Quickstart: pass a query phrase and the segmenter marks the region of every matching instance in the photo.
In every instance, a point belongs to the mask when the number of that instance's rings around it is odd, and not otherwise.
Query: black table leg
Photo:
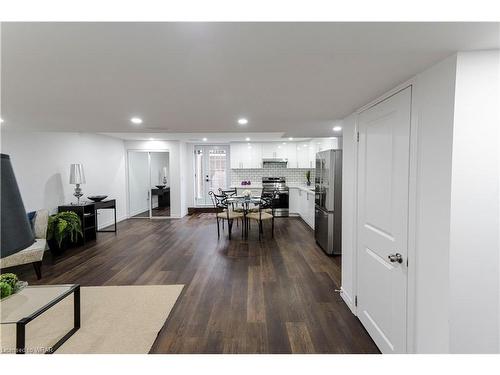
[[[78,286],[74,291],[74,328],[76,329],[80,328],[81,324],[81,317],[80,296],[80,287]]]
[[[78,286],[73,290],[74,302],[74,327],[59,340],[50,350],[45,353],[47,354],[52,354],[77,331],[80,329],[81,323],[81,319],[80,296],[80,286]]]
[[[16,354],[25,354],[25,333],[26,321],[22,320],[16,323]]]

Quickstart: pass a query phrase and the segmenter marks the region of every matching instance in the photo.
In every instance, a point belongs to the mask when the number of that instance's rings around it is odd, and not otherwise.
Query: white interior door
[[[407,304],[407,254],[408,220],[409,139],[410,131],[411,87],[409,87],[359,114],[358,215],[358,317],[383,353],[406,353]]]

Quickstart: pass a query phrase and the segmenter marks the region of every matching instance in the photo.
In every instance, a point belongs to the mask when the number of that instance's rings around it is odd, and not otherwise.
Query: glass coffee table
[[[2,325],[7,324],[16,324],[16,354],[26,354],[26,325],[32,321],[68,296],[74,294],[73,312],[74,312],[74,327],[69,331],[52,346],[45,353],[53,353],[70,337],[80,328],[80,286],[77,284],[68,284],[64,285],[29,286],[10,296],[0,301],[0,322]]]

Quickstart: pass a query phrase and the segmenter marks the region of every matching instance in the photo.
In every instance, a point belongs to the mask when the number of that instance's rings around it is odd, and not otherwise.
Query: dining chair
[[[278,196],[278,191],[275,189],[263,188],[261,193],[261,197],[268,198],[272,199],[273,203],[273,207],[274,207],[274,201]],[[264,212],[269,213],[273,213],[273,209],[272,207],[269,207],[264,209]]]
[[[212,191],[210,191],[209,194],[216,209],[216,216],[217,226],[218,238],[220,238],[220,232],[219,221],[222,221],[223,224],[226,219],[228,223],[229,239],[231,239],[231,235],[233,222],[235,220],[241,219],[243,223],[244,215],[242,212],[237,212],[233,211],[232,207],[227,203],[228,196],[220,194],[216,194]],[[242,222],[242,236],[244,235],[243,228],[244,226]]]
[[[259,208],[257,212],[249,212],[246,216],[247,220],[254,220],[258,222],[259,228],[259,240],[261,240],[263,233],[263,222],[269,220],[271,221],[272,238],[274,238],[274,199],[271,197],[261,196],[258,209]]]
[[[228,197],[236,196],[237,194],[237,189],[235,188],[226,189],[218,188],[220,195],[225,195]],[[237,212],[244,213],[244,211],[243,207],[238,207],[237,203],[231,203],[232,208],[234,212]],[[222,226],[224,230],[224,221],[222,225]],[[238,225],[238,220],[237,222],[237,227]]]

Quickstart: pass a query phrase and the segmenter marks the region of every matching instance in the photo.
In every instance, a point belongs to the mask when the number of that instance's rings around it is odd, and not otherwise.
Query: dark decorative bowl
[[[106,195],[98,195],[94,196],[88,196],[87,198],[95,202],[99,202],[103,200],[109,196]]]
[[[159,189],[164,189],[165,187],[165,185],[154,185]]]

